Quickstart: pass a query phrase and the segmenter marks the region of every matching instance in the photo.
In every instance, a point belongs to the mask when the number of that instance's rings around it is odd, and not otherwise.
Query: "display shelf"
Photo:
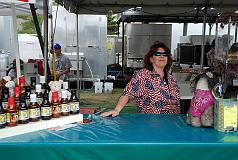
[[[1,129],[0,130],[0,139],[3,138],[14,136],[18,135],[32,132],[40,130],[42,130],[50,128],[64,125],[77,122],[83,122],[83,114],[78,114],[76,115],[71,115],[66,117],[54,118],[50,120],[41,120],[38,122],[31,122],[27,124],[19,124],[18,126],[12,127],[8,127]]]

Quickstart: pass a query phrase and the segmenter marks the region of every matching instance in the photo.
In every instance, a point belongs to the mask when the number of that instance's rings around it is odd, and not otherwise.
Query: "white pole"
[[[79,82],[79,77],[80,79],[79,74],[79,33],[78,18],[78,14],[76,14],[76,33],[77,39],[76,37],[77,41],[77,94],[79,98],[79,94],[80,90],[78,89],[81,89],[81,83],[80,83]],[[81,79],[80,81],[81,82]]]
[[[201,57],[200,62],[200,68],[203,69],[204,58],[205,50],[205,40],[206,36],[205,38],[206,34],[206,21],[207,19],[206,10],[203,17],[203,23],[202,36],[203,34],[202,41],[201,51],[201,55],[200,59]]]
[[[20,60],[19,45],[18,39],[17,28],[16,15],[16,11],[15,4],[13,3],[11,3],[12,16],[12,20],[13,34],[13,46],[16,57],[16,63],[17,79],[17,84],[18,82],[20,74],[21,76],[20,69]]]

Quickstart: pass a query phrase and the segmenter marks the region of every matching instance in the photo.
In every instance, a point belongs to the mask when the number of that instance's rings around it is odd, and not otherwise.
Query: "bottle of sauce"
[[[18,124],[18,111],[15,104],[15,98],[13,97],[9,97],[8,100],[8,106],[6,114],[7,120],[7,126],[11,127],[19,125]]]
[[[36,92],[35,91],[36,87],[35,89],[36,83],[36,77],[32,77],[30,78],[30,82],[31,92],[32,94]]]
[[[70,114],[78,114],[80,109],[79,102],[79,101],[76,94],[76,90],[72,90],[71,100],[70,105],[71,106],[70,110]]]
[[[20,104],[20,92],[21,94],[20,86],[16,86],[15,85],[14,90],[15,103],[18,107]]]
[[[45,90],[43,97],[43,101],[41,105],[41,119],[44,120],[50,120],[52,116],[52,107],[49,101],[49,97],[47,92]]]
[[[29,112],[28,107],[26,103],[25,97],[25,93],[22,93],[20,100],[20,103],[18,111],[18,115],[19,119],[18,123],[21,124],[25,124],[29,122]]]
[[[44,92],[47,92],[49,94],[50,91],[50,87],[46,84],[44,84]]]
[[[24,76],[20,76],[19,79],[19,83],[21,94],[24,93],[25,93],[25,77]]]
[[[52,105],[52,116],[53,118],[57,118],[61,117],[61,106],[58,99],[58,92],[52,92],[52,103],[51,101]]]
[[[68,93],[67,96],[69,97],[67,97],[69,101],[70,99],[71,93],[70,92],[68,85],[68,82],[63,82],[63,90],[65,90],[70,93],[70,96]]]
[[[30,101],[31,87],[30,86],[26,86],[25,88],[26,92],[25,91],[26,94],[25,95],[26,105],[29,106],[30,105]]]
[[[6,126],[6,115],[5,111],[2,106],[2,103],[0,103],[0,129],[3,128],[7,127]]]
[[[68,90],[68,82],[63,82],[63,89]]]
[[[64,116],[68,116],[70,113],[70,108],[69,101],[67,97],[67,91],[65,90],[62,91],[61,105],[62,111],[61,115]]]
[[[2,103],[2,108],[6,111],[8,107],[8,99],[9,95],[8,92],[8,88],[4,87],[2,90],[2,100],[1,105]]]
[[[29,118],[30,122],[35,122],[40,120],[40,107],[37,102],[36,94],[31,94],[30,97],[31,103],[30,101],[29,110]]]
[[[42,85],[38,84],[36,86],[36,92],[37,102],[40,106],[42,103],[43,99],[42,95],[41,86]]]
[[[41,92],[44,93],[46,81],[45,80],[45,76],[40,76],[40,80],[41,88]]]

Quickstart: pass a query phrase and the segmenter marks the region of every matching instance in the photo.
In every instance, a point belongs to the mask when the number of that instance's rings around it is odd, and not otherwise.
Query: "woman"
[[[119,113],[128,102],[135,99],[137,104],[137,110],[139,113],[158,114],[176,114],[180,113],[180,99],[179,90],[177,85],[172,76],[168,72],[171,66],[172,62],[171,54],[169,48],[164,44],[162,42],[156,41],[151,47],[149,51],[145,56],[144,63],[144,68],[135,72],[131,80],[127,85],[114,110],[102,113],[101,116],[104,117],[112,115],[113,117],[118,115]]]

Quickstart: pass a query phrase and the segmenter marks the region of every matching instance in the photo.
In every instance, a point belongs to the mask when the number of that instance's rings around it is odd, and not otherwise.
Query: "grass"
[[[22,26],[20,28],[18,31],[19,34],[36,34],[34,23],[33,19],[31,15],[18,15],[17,18],[18,20],[22,20],[24,21],[20,24],[18,24]],[[43,16],[41,15],[37,15],[38,20],[39,24],[40,29],[42,26],[43,20]]]
[[[81,107],[98,108],[98,107],[102,108],[106,108],[106,110],[110,110],[114,109],[117,103],[117,102],[123,91],[123,89],[116,88],[114,88],[112,94],[104,94],[106,93],[96,94],[93,90],[87,91],[82,91],[80,94],[80,103]],[[136,113],[136,106],[135,102],[130,102],[125,106],[121,112],[122,113]]]

